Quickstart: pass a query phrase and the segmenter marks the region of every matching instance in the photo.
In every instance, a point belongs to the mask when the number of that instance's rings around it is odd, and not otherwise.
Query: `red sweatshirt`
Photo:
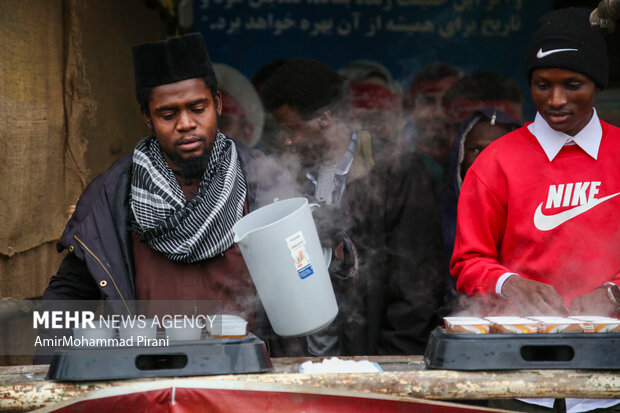
[[[478,293],[495,294],[497,280],[506,272],[514,272],[524,277],[553,285],[568,306],[573,298],[589,292],[609,281],[620,284],[620,189],[620,129],[601,121],[603,133],[597,161],[576,145],[564,146],[553,161],[549,160],[537,140],[525,126],[497,140],[484,150],[467,173],[459,198],[456,243],[450,266],[452,275],[457,278],[457,289],[469,295]]]

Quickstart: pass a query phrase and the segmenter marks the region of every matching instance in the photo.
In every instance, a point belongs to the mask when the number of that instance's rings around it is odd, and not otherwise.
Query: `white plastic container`
[[[247,335],[247,321],[240,317],[235,315],[224,314],[224,315],[217,315],[213,323],[207,323],[206,328],[209,335],[215,338],[239,338]]]
[[[191,318],[182,322],[168,321],[164,323],[165,332],[167,337],[170,341],[191,341],[200,340],[203,329],[203,323],[200,319]]]
[[[488,334],[491,322],[478,317],[444,317],[444,323],[447,333],[480,334]]]
[[[581,321],[588,324],[589,326],[586,330],[587,332],[604,333],[610,332],[615,333],[620,333],[620,319],[609,317],[601,316],[597,316],[580,315],[576,316],[570,316],[569,318]]]
[[[494,317],[485,317],[485,319],[491,322],[490,329],[490,333],[528,334],[538,333],[538,325],[537,321],[525,317],[515,316],[498,316]]]
[[[338,311],[336,300],[317,232],[307,199],[303,198],[293,198],[279,201],[261,208],[245,216],[233,226],[234,240],[238,244],[267,315],[275,332],[280,336],[291,337],[307,335],[322,329],[334,320]]]
[[[555,316],[529,316],[527,317],[538,322],[538,332],[541,333],[582,333],[586,330],[585,322],[581,322],[577,320],[565,317]]]

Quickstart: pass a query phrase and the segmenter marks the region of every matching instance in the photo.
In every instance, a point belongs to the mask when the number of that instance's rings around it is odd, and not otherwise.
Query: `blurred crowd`
[[[410,177],[415,180],[430,180],[432,190],[421,194],[431,203],[440,220],[442,262],[438,271],[445,276],[445,294],[439,309],[440,313],[449,313],[455,305],[456,291],[454,278],[450,276],[448,267],[455,236],[457,199],[464,175],[480,152],[492,141],[517,128],[523,123],[523,94],[517,80],[492,72],[465,73],[458,67],[442,62],[433,62],[423,67],[404,85],[396,80],[388,68],[379,62],[368,60],[357,60],[334,71],[346,86],[342,99],[348,103],[340,115],[353,131],[365,131],[396,153],[404,153],[425,167],[420,170],[421,175]],[[297,59],[276,59],[263,65],[248,79],[234,68],[223,64],[215,65],[224,103],[219,125],[221,131],[232,138],[254,147],[279,160],[287,168],[294,171],[301,181],[306,180],[302,159],[307,156],[318,158],[324,155],[312,155],[312,145],[302,142],[304,135],[296,139],[274,115],[273,109],[265,108],[264,90],[271,76],[287,64],[295,63]],[[320,62],[307,59],[310,65],[326,66]],[[322,84],[313,84],[311,88],[320,88]],[[306,167],[315,161],[306,159]]]

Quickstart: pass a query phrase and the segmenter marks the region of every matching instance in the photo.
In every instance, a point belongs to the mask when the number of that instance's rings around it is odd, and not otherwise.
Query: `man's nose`
[[[196,123],[193,116],[192,115],[189,111],[180,111],[179,116],[177,124],[177,129],[182,130],[190,130],[195,128],[196,127]]]
[[[291,152],[296,152],[296,146],[294,141],[292,137],[290,136],[284,136],[281,141],[282,147],[285,150]]]
[[[294,134],[289,131],[283,129],[279,129],[278,131],[277,129],[277,139],[281,144],[284,147],[288,148],[294,145]]]
[[[567,100],[566,94],[562,87],[552,87],[550,91],[549,100],[549,106],[556,108],[562,107],[566,104]]]

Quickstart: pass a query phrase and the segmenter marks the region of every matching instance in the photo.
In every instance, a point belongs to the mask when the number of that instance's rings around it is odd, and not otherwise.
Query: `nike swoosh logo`
[[[549,231],[578,216],[600,204],[620,194],[620,192],[599,199],[595,199],[587,203],[553,215],[544,215],[542,212],[542,202],[537,208],[534,215],[534,224],[536,228],[542,231]]]
[[[558,49],[554,49],[546,51],[543,51],[541,47],[537,53],[536,56],[539,60],[549,55],[556,53],[570,51],[578,51],[578,49],[570,48]]]

